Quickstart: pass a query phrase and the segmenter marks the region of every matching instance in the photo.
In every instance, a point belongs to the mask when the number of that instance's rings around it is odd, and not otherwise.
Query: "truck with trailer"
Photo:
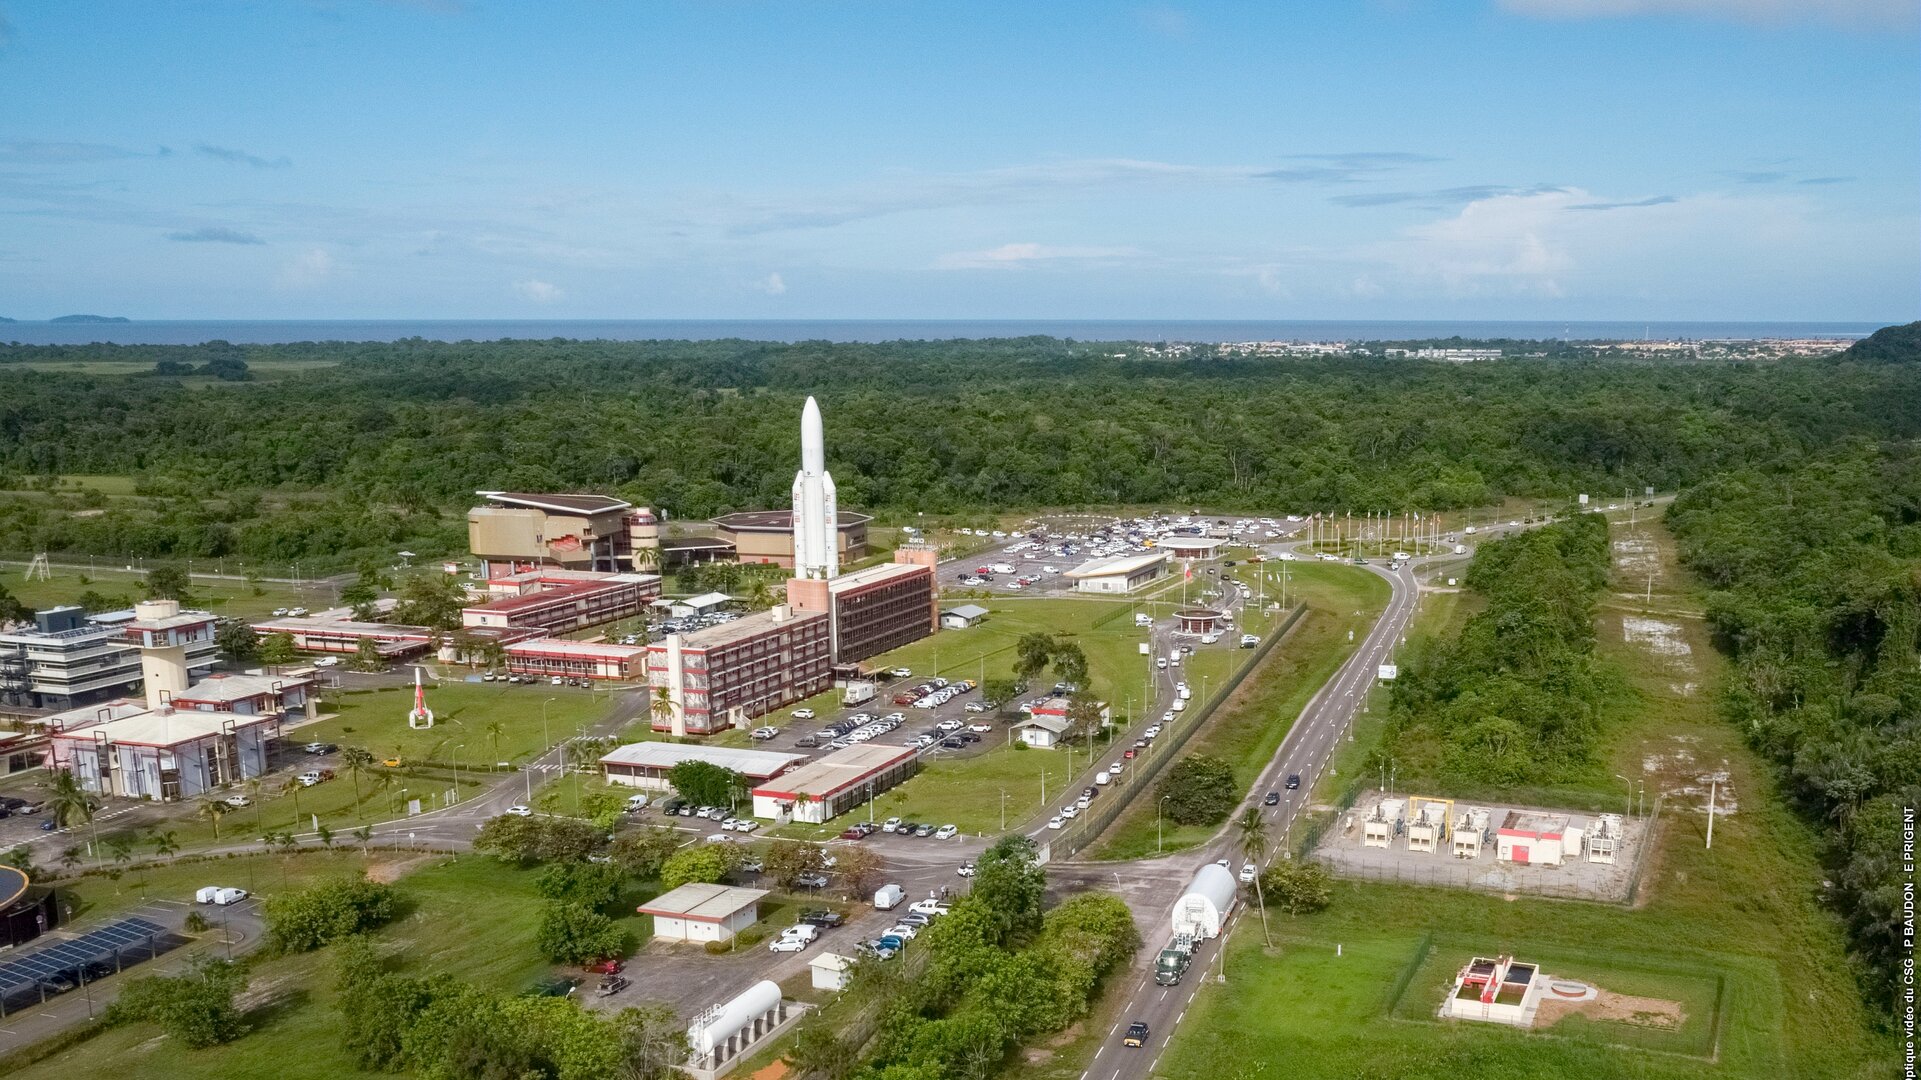
[[[1175,934],[1158,956],[1155,967],[1155,984],[1165,986],[1177,985],[1191,963],[1195,949],[1195,939],[1189,934]]]

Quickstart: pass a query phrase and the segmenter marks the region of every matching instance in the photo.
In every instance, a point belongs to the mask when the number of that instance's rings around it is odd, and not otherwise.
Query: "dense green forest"
[[[1824,829],[1835,900],[1849,920],[1857,949],[1882,1000],[1892,1000],[1902,949],[1903,811],[1921,803],[1921,447],[1854,444],[1791,469],[1747,468],[1712,478],[1678,497],[1667,515],[1685,563],[1715,588],[1707,614],[1721,646],[1736,659],[1736,675],[1722,693],[1721,708],[1756,747],[1778,762],[1803,809]]]
[[[890,344],[554,341],[341,343],[263,346],[0,346],[0,487],[20,488],[47,474],[132,474],[152,501],[77,509],[48,497],[12,496],[0,505],[0,550],[292,560],[401,543],[428,554],[459,544],[458,519],[475,488],[603,490],[667,509],[676,520],[785,503],[797,453],[798,408],[807,393],[821,398],[841,503],[890,514],[1100,504],[1194,504],[1273,511],[1445,509],[1519,496],[1679,487],[1748,462],[1800,462],[1847,436],[1908,437],[1921,432],[1921,368],[1851,359],[1763,364],[1658,364],[1611,361],[1516,360],[1470,365],[1384,360],[1120,359],[1084,343],[1040,338]],[[184,379],[154,371],[228,371],[272,361],[278,373],[304,360],[315,365],[268,379]],[[45,363],[134,360],[127,375],[41,370]]]
[[[1556,523],[1480,547],[1466,573],[1465,584],[1486,599],[1486,606],[1466,623],[1458,637],[1433,644],[1411,658],[1391,688],[1388,751],[1410,765],[1430,757],[1425,770],[1457,786],[1549,784],[1578,778],[1593,762],[1608,680],[1594,665],[1594,605],[1607,580],[1609,565],[1608,522],[1600,514],[1572,513]]]

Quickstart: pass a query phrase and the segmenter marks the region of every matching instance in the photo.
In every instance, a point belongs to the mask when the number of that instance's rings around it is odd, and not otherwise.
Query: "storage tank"
[[[688,1037],[693,1055],[697,1058],[711,1057],[717,1047],[725,1047],[729,1038],[745,1029],[751,1029],[755,1019],[777,1010],[781,1002],[780,986],[770,980],[762,980],[732,999],[701,1014],[689,1028]],[[771,1025],[762,1027],[761,1035]]]
[[[1238,897],[1238,885],[1234,875],[1226,868],[1211,862],[1199,870],[1173,909],[1172,928],[1175,934],[1189,934],[1199,938],[1212,938],[1218,936]]]

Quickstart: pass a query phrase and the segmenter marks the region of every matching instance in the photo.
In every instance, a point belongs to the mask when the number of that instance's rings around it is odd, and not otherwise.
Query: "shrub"
[[[1182,825],[1213,825],[1223,821],[1239,801],[1239,791],[1231,768],[1225,761],[1202,755],[1192,755],[1174,764],[1156,789],[1156,799],[1166,798],[1164,813],[1168,819]]]
[[[557,963],[580,964],[624,951],[625,935],[610,918],[583,905],[567,901],[553,901],[546,904],[536,931],[536,945],[545,956]]]
[[[380,883],[361,880],[325,883],[266,901],[266,914],[270,943],[282,952],[310,951],[347,936],[376,928],[394,917],[398,896],[391,887]]]
[[[227,961],[201,959],[180,976],[147,976],[130,980],[102,1017],[110,1025],[147,1020],[160,1026],[164,1032],[191,1049],[199,1049],[231,1041],[243,1033],[244,1027],[233,997],[245,982],[242,970]]]

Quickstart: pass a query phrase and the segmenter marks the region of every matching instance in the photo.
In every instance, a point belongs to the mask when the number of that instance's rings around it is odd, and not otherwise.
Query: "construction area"
[[[1320,838],[1311,855],[1339,875],[1354,878],[1613,902],[1629,901],[1638,872],[1648,821],[1642,818],[1475,803],[1434,796],[1366,791]]]

